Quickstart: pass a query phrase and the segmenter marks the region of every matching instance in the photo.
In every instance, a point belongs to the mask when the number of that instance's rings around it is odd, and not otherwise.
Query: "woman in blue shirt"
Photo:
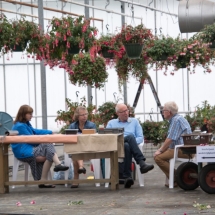
[[[17,143],[10,144],[14,155],[17,159],[21,161],[26,162],[30,165],[31,170],[34,180],[47,180],[49,171],[54,161],[55,164],[54,172],[65,171],[70,168],[62,165],[59,160],[55,150],[54,145],[49,143],[45,144]],[[31,126],[30,122],[33,114],[33,110],[30,106],[26,105],[22,105],[19,109],[13,125],[12,130],[15,130],[19,132],[19,135],[43,135],[52,134],[51,130],[40,129],[36,129]],[[54,188],[54,185],[48,185],[40,184],[38,188]]]
[[[88,118],[88,112],[86,108],[82,106],[78,106],[80,107],[77,107],[74,113],[74,121],[76,121],[69,125],[70,130],[71,129],[78,129],[78,132],[81,133],[83,129],[96,129],[96,125],[94,123],[87,120]],[[74,169],[74,179],[79,179],[79,174],[83,173],[84,175],[86,172],[86,170],[83,165],[83,160],[75,160],[77,161],[73,161]],[[70,187],[73,188],[78,188],[78,184],[74,184]]]

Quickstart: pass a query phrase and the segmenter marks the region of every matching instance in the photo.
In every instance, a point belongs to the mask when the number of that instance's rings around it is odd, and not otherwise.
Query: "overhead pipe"
[[[133,17],[133,16],[122,13],[117,12],[110,10],[105,9],[96,7],[94,6],[84,4],[71,0],[60,0],[64,2],[69,2],[73,4],[82,6],[91,8],[99,10],[108,12],[109,13],[117,14],[123,16],[125,16],[133,18],[140,19],[142,23],[142,17]]]
[[[181,32],[182,33],[199,32],[202,28],[203,29],[205,25],[213,24],[215,20],[215,2],[204,0],[184,0],[179,2],[178,12],[180,33]]]
[[[114,0],[117,1],[124,2],[125,3],[132,4],[138,6],[143,7],[147,9],[153,10],[159,12],[170,15],[177,17],[178,17],[178,14],[176,14],[160,10],[146,5],[141,4],[136,2],[125,0]]]

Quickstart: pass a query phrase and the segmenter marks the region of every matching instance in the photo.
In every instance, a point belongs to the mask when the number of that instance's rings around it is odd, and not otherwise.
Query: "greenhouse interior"
[[[145,156],[143,146],[148,147],[146,143],[151,143],[149,163],[155,163],[155,170],[161,168],[165,172],[159,165],[156,156],[166,151],[166,143],[172,129],[171,124],[172,109],[167,105],[176,104],[176,111],[185,122],[189,125],[188,134],[202,131],[205,135],[202,141],[200,133],[194,138],[193,142],[200,140],[201,144],[215,143],[215,99],[214,93],[215,67],[215,0],[209,0],[31,0],[1,0],[0,5],[0,99],[0,139],[2,143],[0,153],[0,194],[10,192],[8,187],[12,185],[3,174],[9,174],[4,166],[8,166],[7,160],[2,157],[8,153],[2,144],[4,140],[20,133],[13,132],[14,128],[5,130],[4,125],[8,120],[15,125],[19,120],[20,109],[24,104],[31,108],[26,113],[31,114],[30,119],[32,127],[39,129],[49,130],[56,134],[65,134],[76,121],[77,108],[81,106],[88,113],[82,112],[82,116],[87,115],[87,119],[93,123],[96,132],[111,128],[121,132],[120,128],[109,122],[116,118],[119,124],[121,114],[137,121],[143,134],[141,141],[137,143],[142,145],[140,150]],[[214,169],[208,168],[215,165],[206,165],[204,171],[200,171],[202,167],[202,160],[196,161],[191,154],[204,153],[196,150],[182,153],[190,155],[188,160],[194,162],[188,167],[184,165],[177,169],[185,174],[192,186],[184,185],[181,177],[175,181],[174,167],[179,155],[172,156],[168,161],[168,165],[173,168],[165,177],[169,182],[164,185],[170,188],[178,186],[185,190],[195,190],[194,194],[192,208],[187,207],[189,213],[181,209],[174,213],[174,209],[162,206],[154,212],[148,208],[143,213],[138,203],[137,209],[127,206],[131,213],[137,214],[197,214],[199,210],[204,210],[208,214],[214,214],[211,208],[213,204],[202,190],[209,194],[215,194],[215,176]],[[113,190],[118,189],[118,185],[114,185],[119,176],[111,168],[107,174],[106,169],[115,165],[118,157],[111,154],[111,164],[107,167],[101,166],[108,163],[104,158],[100,160],[102,174],[112,176],[101,181]],[[154,165],[143,163],[147,166],[141,167],[141,162],[135,161],[135,165],[140,166],[140,170],[135,170],[140,184],[135,186],[137,193],[141,184],[141,175],[153,169]],[[129,214],[129,210],[100,210],[96,208],[94,214]],[[210,146],[208,154],[212,153],[210,160],[215,158],[215,146]],[[41,188],[54,187],[54,181],[47,185],[34,182]],[[207,199],[208,203],[197,204],[198,195]],[[125,188],[129,188],[135,183],[125,178]],[[64,152],[59,152],[66,165],[69,159]],[[70,201],[67,206],[83,204],[83,201]],[[83,209],[79,208],[76,214],[87,214],[87,208]],[[64,171],[62,163],[60,167],[55,166],[54,171]],[[60,209],[50,213],[51,206],[46,214],[59,214]],[[33,182],[17,183],[15,185],[33,185]],[[47,212],[31,209],[36,214],[45,214]],[[159,184],[158,171],[153,174]],[[165,190],[163,198],[168,198],[169,193]],[[77,143],[77,135],[73,135],[72,140]],[[21,214],[31,211],[19,209]],[[145,177],[150,181],[151,172]],[[89,209],[88,214],[93,214],[93,208]],[[62,143],[62,140],[56,140],[55,144]],[[79,182],[75,181],[74,187],[78,187]],[[132,193],[137,198],[142,194]],[[86,200],[95,203],[89,196]],[[7,204],[8,212],[16,212],[10,209]],[[22,196],[23,200],[27,194],[27,190]],[[0,204],[0,214],[4,211]],[[19,200],[15,206],[21,206]],[[19,195],[13,188],[14,195]],[[111,202],[111,195],[106,199]],[[175,147],[176,152],[182,150]],[[62,214],[70,214],[67,210]],[[92,162],[91,169],[95,168]],[[174,193],[171,193],[174,202]],[[81,169],[83,174],[86,169]],[[154,188],[149,187],[149,192]]]
[[[190,63],[194,57],[189,56],[190,62],[187,63],[187,67],[181,69],[173,60],[167,61],[158,61],[152,50],[150,59],[146,59],[148,47],[152,46],[152,40],[156,39],[169,38],[176,40],[188,40],[199,34],[201,25],[209,24],[210,19],[203,19],[200,7],[198,14],[190,5],[188,17],[182,11],[186,5],[181,1],[167,1],[161,0],[150,3],[150,1],[104,1],[100,0],[84,1],[43,1],[43,11],[38,11],[38,3],[34,1],[1,1],[1,16],[5,16],[9,22],[15,22],[22,19],[39,25],[38,12],[42,13],[43,33],[53,34],[57,32],[51,30],[53,20],[57,19],[61,20],[70,17],[76,18],[82,16],[89,17],[91,27],[96,29],[95,41],[100,39],[102,34],[111,36],[119,34],[123,26],[131,26],[135,27],[141,25],[150,30],[152,37],[148,45],[144,45],[142,57],[146,56],[144,64],[146,68],[142,68],[138,64],[138,60],[129,63],[124,52],[121,60],[105,58],[107,76],[102,76],[104,80],[100,80],[98,87],[95,86],[95,77],[89,85],[86,81],[78,81],[79,76],[72,82],[69,77],[69,71],[62,67],[59,62],[54,66],[47,63],[43,67],[42,63],[32,51],[33,46],[22,51],[8,51],[1,53],[0,62],[0,97],[2,98],[0,104],[0,110],[5,112],[15,117],[18,109],[21,105],[27,104],[34,108],[34,116],[32,120],[32,124],[37,127],[41,127],[58,130],[62,127],[63,122],[56,122],[57,112],[61,110],[65,111],[69,110],[65,99],[75,102],[81,103],[82,99],[86,99],[86,105],[91,104],[95,105],[96,110],[106,102],[111,102],[115,103],[119,102],[128,104],[135,109],[135,117],[139,118],[141,122],[148,120],[159,121],[163,121],[159,106],[169,101],[175,101],[179,108],[179,112],[184,115],[194,112],[199,107],[203,107],[205,102],[212,106],[215,104],[213,97],[213,57],[208,60],[201,60]],[[122,65],[124,59],[127,63],[127,70],[124,77],[119,73],[124,71]],[[144,78],[145,74],[141,74],[140,70],[144,70],[151,77],[151,82]],[[193,29],[197,32],[187,32],[187,26],[193,26],[199,29]],[[211,20],[213,20],[212,6],[211,9]],[[184,52],[182,47],[178,52]],[[29,40],[27,47],[31,44]],[[84,4],[89,4],[88,8]],[[137,94],[139,88],[141,92]]]

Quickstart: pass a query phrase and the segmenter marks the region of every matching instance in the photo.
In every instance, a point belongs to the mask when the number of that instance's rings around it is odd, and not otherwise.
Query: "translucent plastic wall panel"
[[[72,99],[70,100],[73,102],[81,102],[81,98],[85,97],[87,101],[87,87],[79,87],[81,86],[71,84],[71,82],[69,80],[68,74],[67,72],[65,77],[66,81],[66,87],[67,85],[66,90],[67,88],[66,94],[66,98]]]
[[[5,66],[5,70],[6,90],[6,99],[7,111],[10,115],[14,116],[21,105],[30,103],[29,102],[29,91],[27,71],[27,67],[25,66],[19,66],[15,65],[17,66]]]
[[[5,108],[5,97],[4,82],[4,74],[3,67],[4,66],[0,65],[0,111],[1,111],[5,112],[6,111]]]
[[[203,72],[204,69],[200,67],[197,68],[195,74],[191,74],[189,75],[190,87],[190,110],[193,111],[194,111],[196,106],[198,105],[201,106],[203,101],[207,100],[208,101],[210,105],[215,105],[215,98],[214,94],[215,88],[215,67],[213,66],[211,66],[212,71],[210,74],[206,73]]]
[[[46,70],[46,74],[47,92],[47,114],[50,115],[56,115],[57,111],[65,108],[65,90],[64,75],[64,71],[63,69],[55,68],[54,70],[50,70],[47,65]]]

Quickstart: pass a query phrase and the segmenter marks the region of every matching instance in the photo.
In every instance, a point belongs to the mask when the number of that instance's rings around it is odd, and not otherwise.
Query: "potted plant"
[[[209,49],[207,44],[203,43],[200,41],[190,38],[192,39],[186,40],[184,39],[180,41],[179,48],[175,55],[177,56],[174,60],[173,58],[172,64],[175,68],[175,70],[178,70],[180,68],[186,68],[186,66],[189,72],[191,69],[191,64],[193,67],[193,74],[195,71],[195,67],[198,65],[202,65],[206,72],[211,72],[211,70],[209,67],[209,66],[211,62],[211,50]]]
[[[166,37],[162,35],[161,37],[157,37],[153,40],[152,41],[151,47],[150,47],[146,50],[147,56],[148,56],[153,59],[152,60],[153,64],[154,62],[159,63],[156,61],[166,61],[171,60],[174,56],[179,47],[178,48],[179,42],[178,44],[178,39],[174,39],[171,37]]]
[[[141,123],[142,129],[143,129],[144,139],[145,142],[151,142],[156,146],[161,143],[164,142],[167,136],[168,126],[168,121],[161,121],[157,122],[146,120],[145,122]]]
[[[214,50],[215,46],[215,23],[214,23],[210,25],[207,25],[198,33],[194,35],[196,38],[201,40],[205,43],[208,43],[210,48],[213,48]]]
[[[141,24],[135,27],[131,26],[132,25],[124,26],[121,30],[121,32],[117,34],[115,38],[117,43],[123,43],[124,46],[127,54],[129,58],[134,59],[135,59],[139,58],[141,54],[143,49],[143,45],[146,44],[149,39],[153,38],[153,36],[150,29],[145,28],[143,25],[144,24]]]
[[[11,37],[13,30],[11,22],[10,22],[4,14],[0,14],[0,49],[2,54],[3,54],[7,53],[10,49],[9,44],[9,38]]]
[[[215,106],[211,106],[208,102],[209,101],[203,101],[201,106],[198,105],[195,110],[194,113],[190,113],[185,115],[185,117],[189,123],[191,127],[192,131],[193,131],[197,128],[201,129],[204,125],[205,126],[209,128],[210,128],[210,132],[214,133],[215,132],[214,127],[214,123],[213,125],[215,114]]]
[[[21,51],[25,50],[26,47],[28,42],[32,41],[39,35],[40,35],[39,25],[31,21],[26,20],[25,17],[22,17],[18,20],[13,20],[12,22],[12,26],[13,30],[10,39],[10,46],[12,51]]]
[[[108,77],[108,73],[106,71],[106,66],[104,60],[104,58],[98,56],[94,58],[91,58],[90,54],[86,53],[85,54],[81,53],[77,55],[74,55],[71,68],[72,70],[69,74],[69,80],[70,80],[72,84],[76,85],[77,84],[84,86],[88,85],[90,86],[94,86],[98,88],[104,87],[104,83],[106,82]]]
[[[97,41],[98,49],[98,53],[102,55],[104,58],[113,59],[114,57],[114,46],[115,42],[114,37],[112,34],[103,35],[103,33]]]

